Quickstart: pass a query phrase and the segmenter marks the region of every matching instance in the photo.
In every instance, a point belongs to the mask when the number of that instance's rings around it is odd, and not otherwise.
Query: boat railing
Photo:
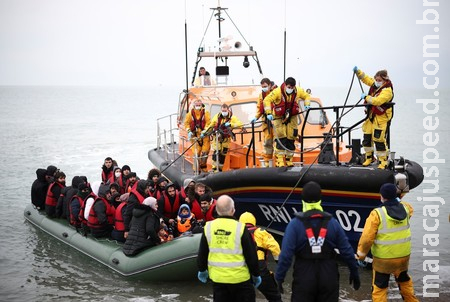
[[[177,117],[177,113],[173,113],[168,115],[161,117],[157,119],[157,149],[164,149],[166,158],[164,159],[169,160],[169,154],[172,154],[175,159],[177,149],[174,143],[177,141],[178,135]]]
[[[368,118],[365,116],[360,120],[348,127],[341,126],[341,120],[348,112],[354,108],[359,107],[366,107],[367,105],[362,104],[360,105],[347,105],[337,106],[319,107],[315,108],[311,107],[306,113],[305,119],[307,122],[310,112],[315,110],[319,110],[323,111],[332,110],[335,115],[335,122],[331,132],[324,133],[322,136],[312,135],[305,135],[305,129],[307,123],[303,123],[301,130],[299,134],[300,148],[300,162],[303,162],[303,151],[304,141],[307,139],[314,139],[323,138],[326,145],[322,145],[321,148],[328,148],[333,146],[332,139],[335,139],[335,145],[334,156],[336,163],[336,165],[340,165],[339,156],[341,145],[344,141],[344,136],[348,134],[348,142],[347,147],[352,148],[352,152],[357,150],[353,150],[353,149],[357,147],[353,145],[352,141],[351,132],[358,126],[364,122]],[[389,147],[389,127],[388,127],[386,135],[388,139],[387,138],[387,143]],[[345,109],[349,109],[345,112],[344,111]],[[392,102],[392,107],[394,104]]]

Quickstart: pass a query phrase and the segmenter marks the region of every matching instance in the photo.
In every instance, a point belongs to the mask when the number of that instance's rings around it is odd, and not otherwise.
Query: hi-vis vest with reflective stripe
[[[244,231],[245,225],[233,219],[219,218],[206,223],[205,230],[205,235],[207,239],[209,247],[208,266],[209,275],[210,279],[217,283],[224,283],[235,284],[250,280],[250,275],[249,270],[246,264],[242,249],[241,238]]]
[[[401,221],[391,218],[387,213],[386,207],[377,208],[376,210],[380,218],[380,223],[374,243],[371,249],[373,255],[378,258],[387,259],[404,257],[410,255],[411,249],[411,234],[409,220],[410,217],[408,208],[403,205],[407,213],[407,217]]]

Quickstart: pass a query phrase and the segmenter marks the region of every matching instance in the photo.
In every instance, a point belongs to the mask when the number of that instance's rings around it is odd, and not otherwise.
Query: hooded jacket
[[[125,255],[129,256],[133,256],[137,254],[145,249],[149,247],[156,246],[160,241],[159,237],[157,234],[160,224],[159,220],[152,209],[150,207],[143,204],[139,204],[134,207],[133,211],[133,215],[131,221],[128,236],[123,247],[123,251]]]
[[[73,176],[71,186],[65,187],[61,190],[61,194],[58,199],[58,202],[56,208],[56,216],[58,217],[65,218],[69,221],[70,220],[69,209],[69,205],[70,201],[74,195],[76,195],[78,190],[78,186],[83,180],[78,176]]]
[[[133,210],[136,205],[141,204],[146,197],[149,195],[145,192],[148,185],[148,181],[146,180],[139,180],[136,186],[136,188],[131,191],[129,195],[127,207],[125,209],[123,214],[123,218],[125,226],[125,232],[128,232],[129,230],[130,223],[133,215]]]
[[[46,179],[46,174],[47,170],[45,169],[37,169],[36,172],[37,178],[33,183],[31,187],[31,200],[33,205],[35,206],[40,210],[44,210],[45,206],[45,201],[47,192],[49,185],[49,184]]]

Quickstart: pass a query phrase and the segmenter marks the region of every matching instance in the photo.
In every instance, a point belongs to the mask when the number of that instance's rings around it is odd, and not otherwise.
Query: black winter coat
[[[45,201],[48,189],[50,183],[46,180],[45,176],[47,171],[45,170],[47,169],[37,169],[36,172],[37,178],[33,183],[31,189],[31,198],[32,204],[38,208],[40,210],[44,210],[45,208]]]
[[[125,255],[129,256],[133,256],[137,254],[143,250],[149,247],[155,246],[160,243],[160,240],[158,234],[160,223],[159,219],[154,212],[153,209],[145,205],[139,204],[134,207],[133,212],[133,216],[131,220],[129,233],[127,238],[123,247],[123,251]]]

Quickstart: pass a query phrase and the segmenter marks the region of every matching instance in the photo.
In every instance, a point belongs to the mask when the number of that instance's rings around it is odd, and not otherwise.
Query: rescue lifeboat
[[[24,213],[25,219],[39,229],[71,247],[97,261],[123,276],[133,279],[152,281],[171,281],[192,280],[196,278],[197,270],[197,265],[196,261],[201,234],[195,234],[191,236],[184,236],[165,243],[145,250],[133,257],[127,257],[122,251],[122,244],[114,240],[100,239],[96,239],[89,235],[85,237],[68,223],[66,219],[54,219],[48,218],[45,214],[38,211],[34,206],[30,204],[25,208]]]
[[[300,203],[303,185],[310,181],[316,181],[321,185],[323,192],[322,204],[325,210],[331,213],[341,224],[354,246],[358,241],[366,219],[373,208],[380,205],[379,189],[385,182],[396,183],[400,197],[419,185],[424,179],[422,167],[415,162],[402,157],[396,158],[392,151],[388,169],[378,169],[376,164],[362,167],[361,140],[353,137],[353,132],[364,120],[345,126],[345,116],[348,111],[357,108],[363,112],[362,105],[323,106],[320,97],[312,97],[310,110],[305,110],[303,100],[298,100],[302,112],[296,116],[298,123],[298,136],[293,167],[263,167],[264,142],[261,122],[249,123],[255,115],[257,99],[261,91],[260,80],[264,77],[257,53],[250,44],[244,51],[241,42],[220,35],[224,28],[225,15],[229,17],[226,8],[215,7],[210,18],[216,17],[219,27],[218,46],[201,45],[198,49],[191,85],[181,92],[176,113],[157,119],[157,146],[148,152],[149,161],[170,180],[181,185],[185,179],[191,178],[211,187],[216,197],[227,193],[236,203],[236,215],[248,211],[254,213],[258,224],[277,234],[282,235],[287,224],[302,207]],[[197,146],[189,140],[184,124],[184,119],[196,99],[200,98],[212,117],[219,112],[222,104],[228,104],[232,112],[245,125],[239,129],[233,129],[233,137],[221,172],[213,173],[211,168],[214,163],[212,157],[214,150],[210,150],[207,160],[209,172],[202,172],[199,168],[194,150]],[[215,71],[210,80],[194,81],[199,66],[207,66]],[[256,67],[256,76],[251,76],[248,71],[249,64]],[[211,134],[211,141],[218,138],[220,134],[218,130]],[[354,136],[363,136],[359,128]],[[207,65],[206,59],[213,60],[212,65]],[[330,117],[336,121],[331,124]],[[244,76],[246,81],[239,82]]]

